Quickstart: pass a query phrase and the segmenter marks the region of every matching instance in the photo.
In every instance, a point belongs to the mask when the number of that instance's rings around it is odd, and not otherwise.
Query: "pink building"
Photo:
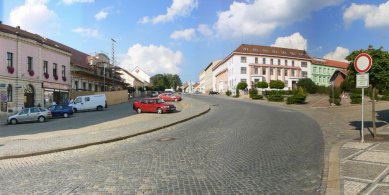
[[[47,106],[53,101],[60,103],[64,102],[69,97],[70,83],[70,61],[71,53],[66,47],[59,43],[32,33],[22,30],[18,27],[12,27],[4,24],[0,24],[0,61],[4,63],[0,63],[0,94],[1,108],[0,114],[11,112],[15,112],[19,110],[23,107],[28,107],[40,105]]]

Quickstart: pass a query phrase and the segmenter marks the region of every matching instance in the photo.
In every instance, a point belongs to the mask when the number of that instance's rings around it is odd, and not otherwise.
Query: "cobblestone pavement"
[[[209,101],[213,109],[207,114],[192,120],[155,132],[135,137],[122,141],[79,149],[32,157],[2,160],[0,164],[0,194],[166,194],[319,194],[321,177],[323,166],[323,155],[324,145],[318,125],[312,120],[300,113],[287,109],[277,109],[265,106],[254,106],[250,103],[241,102],[233,105],[230,100],[208,99],[204,96],[203,100]]]

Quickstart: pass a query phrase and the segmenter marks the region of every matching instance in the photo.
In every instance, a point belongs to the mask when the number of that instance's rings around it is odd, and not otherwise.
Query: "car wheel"
[[[15,124],[17,124],[17,119],[14,118],[10,120],[10,123],[14,125]]]
[[[138,114],[142,113],[142,112],[141,108],[137,108],[137,112]]]
[[[160,108],[158,108],[157,111],[158,114],[162,114],[163,112],[164,111]]]
[[[73,112],[76,113],[77,113],[77,109],[75,108],[73,108]]]
[[[97,111],[102,111],[103,107],[101,106],[97,106]]]
[[[45,121],[45,117],[41,116],[39,117],[38,118],[39,123],[40,122],[44,122]]]
[[[63,117],[64,115],[64,118],[68,118],[68,113],[64,113]]]

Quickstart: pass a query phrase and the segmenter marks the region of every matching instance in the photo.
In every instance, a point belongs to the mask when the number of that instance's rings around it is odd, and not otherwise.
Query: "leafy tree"
[[[346,58],[350,63],[348,68],[349,72],[347,80],[355,83],[355,80],[357,72],[354,67],[354,61],[357,56],[361,53],[365,53],[369,54],[372,58],[372,66],[369,72],[369,83],[373,94],[375,94],[377,89],[387,87],[389,84],[389,55],[388,51],[384,51],[384,47],[380,47],[379,49],[375,49],[373,46],[369,45],[367,50],[362,49],[353,51],[351,54],[346,57]],[[375,102],[375,98],[376,97],[372,96],[372,110],[373,132],[373,137],[375,138],[377,133],[376,130],[376,125],[375,123],[376,119]]]
[[[176,74],[159,74],[155,75],[150,78],[151,82],[153,85],[155,90],[162,91],[169,88],[178,89],[176,88],[182,85],[182,83],[180,77]]]
[[[285,86],[284,82],[283,82],[279,80],[271,80],[269,84],[270,88],[273,89],[283,89]]]
[[[261,82],[257,82],[256,85],[257,88],[262,88],[260,89],[268,88],[268,83],[265,81],[259,81]]]
[[[247,84],[246,82],[239,82],[237,86],[237,89],[242,90],[246,89],[248,85]]]
[[[300,79],[297,83],[297,86],[302,87],[304,91],[308,92],[310,94],[315,94],[317,91],[317,85],[309,78],[304,78]]]

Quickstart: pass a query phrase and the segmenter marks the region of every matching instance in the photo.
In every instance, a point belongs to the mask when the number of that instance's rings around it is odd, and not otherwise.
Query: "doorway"
[[[27,85],[24,91],[24,107],[27,108],[32,107],[34,106],[35,98],[34,100],[35,96],[35,92],[34,89],[32,85]]]

